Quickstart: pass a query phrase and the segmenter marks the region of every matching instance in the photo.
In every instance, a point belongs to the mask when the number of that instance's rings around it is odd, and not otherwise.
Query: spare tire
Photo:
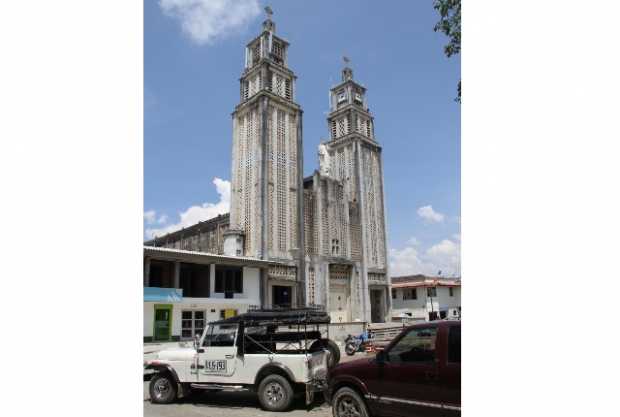
[[[312,343],[309,350],[310,352],[314,352],[323,349],[327,349],[330,354],[328,360],[328,368],[331,368],[340,362],[340,349],[338,345],[333,341],[329,339],[319,339]]]

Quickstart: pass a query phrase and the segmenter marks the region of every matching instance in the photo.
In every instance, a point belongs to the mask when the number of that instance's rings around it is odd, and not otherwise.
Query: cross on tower
[[[267,18],[270,19],[273,14],[273,11],[270,6],[266,6],[264,9],[267,15]]]
[[[344,81],[351,80],[353,77],[353,72],[349,65],[350,61],[349,57],[345,56],[342,57],[344,63],[344,67],[342,71],[342,80]]]

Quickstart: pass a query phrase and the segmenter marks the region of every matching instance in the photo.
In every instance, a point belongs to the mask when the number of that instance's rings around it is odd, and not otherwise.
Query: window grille
[[[260,42],[256,42],[252,49],[252,65],[253,65],[257,64],[260,59]]]
[[[265,82],[264,89],[268,90],[269,91],[273,91],[274,75],[272,72],[268,71],[267,70],[267,74],[265,78]]]
[[[274,223],[274,188],[273,184],[268,184],[268,211],[269,211],[268,215],[267,240],[267,244],[268,250],[273,251],[274,247],[273,237],[275,224]]]
[[[337,121],[333,120],[331,122],[331,135],[332,139],[335,139],[337,137],[337,133],[336,122]]]
[[[246,79],[243,84],[243,100],[247,100],[249,97],[249,83]]]
[[[330,264],[329,267],[329,278],[332,279],[346,279],[350,278],[350,275],[351,271],[349,266],[345,265],[334,264]]]
[[[345,177],[345,173],[344,152],[344,148],[340,148],[337,152],[336,154],[337,160],[337,167],[338,179],[342,181],[344,181]]]
[[[281,42],[273,41],[272,46],[272,51],[273,57],[275,61],[281,63],[283,60],[284,55],[283,52],[283,46],[279,43]]]
[[[204,329],[206,323],[205,320],[205,311],[182,310],[182,326],[181,339],[191,339],[197,334],[201,335]]]
[[[278,75],[274,75],[275,83],[273,90],[273,92],[279,96],[283,97],[285,96],[284,87],[284,81],[282,77]]]
[[[322,226],[321,224],[322,229],[323,243],[322,241],[323,251],[322,249],[323,255],[329,256],[329,240],[328,236],[329,232],[328,211],[327,181],[321,181],[321,186],[322,190],[321,197],[322,212],[321,214]]]
[[[297,196],[297,177],[298,173],[297,168],[297,128],[295,115],[290,114],[286,115],[287,126],[288,158],[288,163],[286,167],[288,170],[288,181],[287,188],[289,191],[290,198],[289,203],[289,221],[287,226],[289,229],[290,237],[290,241],[293,247],[297,246],[298,232],[296,225],[297,225],[298,221],[303,221],[303,219],[298,220],[297,203],[298,205]]]
[[[309,283],[308,288],[309,286],[308,293],[308,300],[310,305],[314,305],[315,303],[315,272],[313,267],[309,267],[309,275],[308,279]]]
[[[266,130],[267,138],[269,138],[266,142],[265,146],[266,170],[264,174],[268,183],[267,188],[267,196],[264,197],[267,199],[267,213],[262,214],[267,217],[266,229],[264,232],[267,236],[267,251],[271,252],[274,248],[274,241],[273,237],[275,226],[274,212],[275,208],[273,176],[273,171],[275,168],[275,151],[273,141],[272,142],[274,116],[273,118],[274,107],[269,106],[267,110]]]
[[[315,254],[316,231],[314,226],[315,210],[314,196],[312,191],[304,190],[304,224],[306,245],[305,246],[306,254],[309,255]]]
[[[292,100],[291,79],[286,79],[285,82],[285,98],[288,100]]]
[[[285,138],[285,112],[279,109],[277,112],[277,178],[276,185],[277,183],[278,229],[278,251],[283,252],[287,251],[286,242],[286,233],[287,229],[286,224],[287,215],[286,194],[287,187],[286,180],[286,172],[287,166],[286,161]]]
[[[338,133],[337,137],[341,137],[345,135],[346,135],[346,125],[345,118],[339,118],[337,124],[338,122]]]
[[[332,255],[337,256],[340,254],[340,249],[339,240],[337,239],[332,239]]]

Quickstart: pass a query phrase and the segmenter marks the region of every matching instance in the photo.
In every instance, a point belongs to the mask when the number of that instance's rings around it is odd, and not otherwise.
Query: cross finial
[[[267,15],[268,19],[270,19],[273,14],[273,11],[270,6],[266,6],[264,9]]]
[[[349,65],[350,64],[350,60],[348,56],[343,56],[342,58],[344,63],[344,67],[342,70],[342,81],[352,80],[353,76],[353,72]]]

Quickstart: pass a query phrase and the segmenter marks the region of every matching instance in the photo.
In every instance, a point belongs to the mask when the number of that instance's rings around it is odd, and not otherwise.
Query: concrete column
[[[269,281],[268,268],[266,268],[261,270],[262,272],[261,276],[262,280],[261,284],[263,288],[263,295],[264,297],[263,302],[263,306],[266,307],[272,307],[273,301],[271,298],[271,292],[269,286]]]
[[[304,216],[303,171],[303,140],[302,136],[303,132],[303,112],[300,110],[298,114],[296,138],[297,140],[297,182],[297,226],[297,248],[299,249],[297,270],[298,290],[297,298],[298,300],[298,306],[303,306],[307,305],[308,298],[306,294],[306,271],[305,258],[306,254],[305,247],[305,220]]]
[[[329,312],[331,307],[329,299],[330,299],[329,295],[330,289],[330,282],[329,263],[326,261],[320,263],[320,270],[322,271],[323,283],[323,291],[322,291],[325,308]],[[323,257],[318,259],[324,259]]]
[[[266,280],[267,269],[265,267],[261,267],[259,270],[259,307],[263,308],[266,304],[266,289],[264,283]]]
[[[382,152],[380,148],[378,152],[379,156],[378,161],[381,180],[380,184],[381,188],[382,220],[384,247],[384,258],[386,275],[387,289],[388,294],[385,314],[386,318],[386,321],[391,321],[392,317],[392,311],[393,307],[392,303],[391,288],[392,288],[389,264],[388,245],[388,239],[387,232],[388,234],[387,213],[387,208],[385,196],[384,176],[382,156]]]
[[[215,288],[215,282],[216,270],[215,272],[216,265],[214,264],[210,264],[209,266],[210,270],[209,275],[209,293],[210,297],[213,297],[214,292]]]
[[[148,257],[144,259],[144,273],[143,277],[144,287],[149,287],[150,285],[150,257],[149,259]]]
[[[261,221],[259,237],[260,252],[259,259],[268,259],[267,221],[269,217],[267,211],[268,185],[269,176],[267,170],[267,153],[266,155],[268,136],[268,132],[267,125],[268,119],[269,97],[263,97],[259,102],[258,111],[258,117],[260,117],[260,141],[259,154],[256,163],[260,167],[257,180],[260,185],[260,202],[259,217]],[[261,38],[261,46],[262,44],[262,36]]]
[[[367,277],[367,261],[368,257],[367,250],[367,236],[366,229],[367,215],[365,207],[366,192],[365,185],[362,174],[362,148],[359,141],[356,141],[357,176],[359,197],[361,231],[362,239],[362,257],[360,276],[360,285],[359,289],[361,293],[360,295],[362,307],[361,309],[362,313],[361,319],[364,321],[371,322],[370,309],[370,298]]]
[[[174,265],[173,285],[173,288],[180,288],[180,262],[175,260]]]

